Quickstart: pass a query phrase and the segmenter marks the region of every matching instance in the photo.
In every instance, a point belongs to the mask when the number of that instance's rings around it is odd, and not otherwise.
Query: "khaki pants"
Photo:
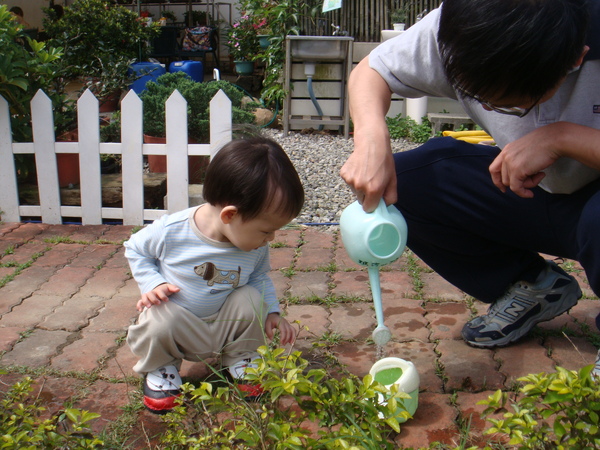
[[[127,341],[133,353],[140,358],[133,370],[143,375],[166,365],[173,365],[180,369],[182,360],[201,361],[221,355],[223,366],[229,366],[243,359],[255,357],[257,348],[265,344],[264,325],[266,317],[266,306],[259,291],[249,286],[244,286],[232,291],[220,311],[210,317],[200,318],[184,308],[172,302],[168,302],[145,309],[138,318],[138,323],[129,327]]]

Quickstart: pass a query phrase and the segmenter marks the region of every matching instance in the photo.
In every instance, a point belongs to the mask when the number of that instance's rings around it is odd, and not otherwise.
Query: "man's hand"
[[[158,305],[162,302],[166,302],[169,300],[169,296],[174,293],[179,292],[180,288],[171,284],[165,283],[158,286],[151,291],[146,293],[142,294],[142,298],[137,302],[137,310],[141,312],[145,308],[149,308],[154,305]]]
[[[527,198],[534,197],[531,189],[537,186],[545,176],[544,170],[556,161],[560,156],[554,147],[556,141],[552,138],[554,134],[550,125],[535,130],[505,146],[501,152],[492,163],[489,168],[493,183],[503,192],[508,188],[520,197]]]
[[[376,142],[376,136],[369,137],[361,136],[355,136],[355,149],[340,171],[340,175],[350,187],[366,212],[372,212],[377,206],[382,196],[388,205],[396,202],[397,198],[395,165],[390,147],[390,143],[387,128],[383,133],[383,138]]]
[[[295,339],[295,329],[291,326],[287,320],[281,317],[279,313],[271,313],[267,315],[265,326],[265,333],[269,339],[273,339],[274,335],[276,329],[279,329],[280,341],[280,345],[285,345],[289,343],[293,343]]]

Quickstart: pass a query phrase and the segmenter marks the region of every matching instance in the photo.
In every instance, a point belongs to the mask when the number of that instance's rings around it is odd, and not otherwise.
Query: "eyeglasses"
[[[495,106],[488,102],[484,101],[474,98],[474,100],[478,101],[480,104],[493,111],[502,114],[514,116],[521,118],[525,116],[536,106],[537,102],[531,106],[527,108],[519,107],[507,107]]]
[[[538,104],[539,100],[533,103],[531,107],[525,108],[516,106],[514,107],[510,107],[496,106],[487,101],[482,99],[476,95],[469,93],[460,88],[457,88],[460,94],[473,100],[478,102],[483,106],[490,110],[501,114],[515,116],[521,118],[525,116]]]

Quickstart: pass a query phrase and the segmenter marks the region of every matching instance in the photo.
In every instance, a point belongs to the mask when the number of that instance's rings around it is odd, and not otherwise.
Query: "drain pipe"
[[[305,62],[305,74],[307,78],[307,87],[310,98],[317,111],[317,116],[322,117],[323,115],[322,110],[317,100],[312,86],[313,76],[315,75],[316,67],[316,62]],[[323,125],[320,125],[318,129],[320,131],[322,131],[324,127]]]

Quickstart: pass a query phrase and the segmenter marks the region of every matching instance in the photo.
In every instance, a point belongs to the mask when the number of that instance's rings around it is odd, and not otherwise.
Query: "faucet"
[[[333,33],[331,34],[334,36],[346,36],[348,35],[348,31],[341,31],[340,28],[342,28],[338,25],[335,25],[333,22],[331,25],[334,29]]]

